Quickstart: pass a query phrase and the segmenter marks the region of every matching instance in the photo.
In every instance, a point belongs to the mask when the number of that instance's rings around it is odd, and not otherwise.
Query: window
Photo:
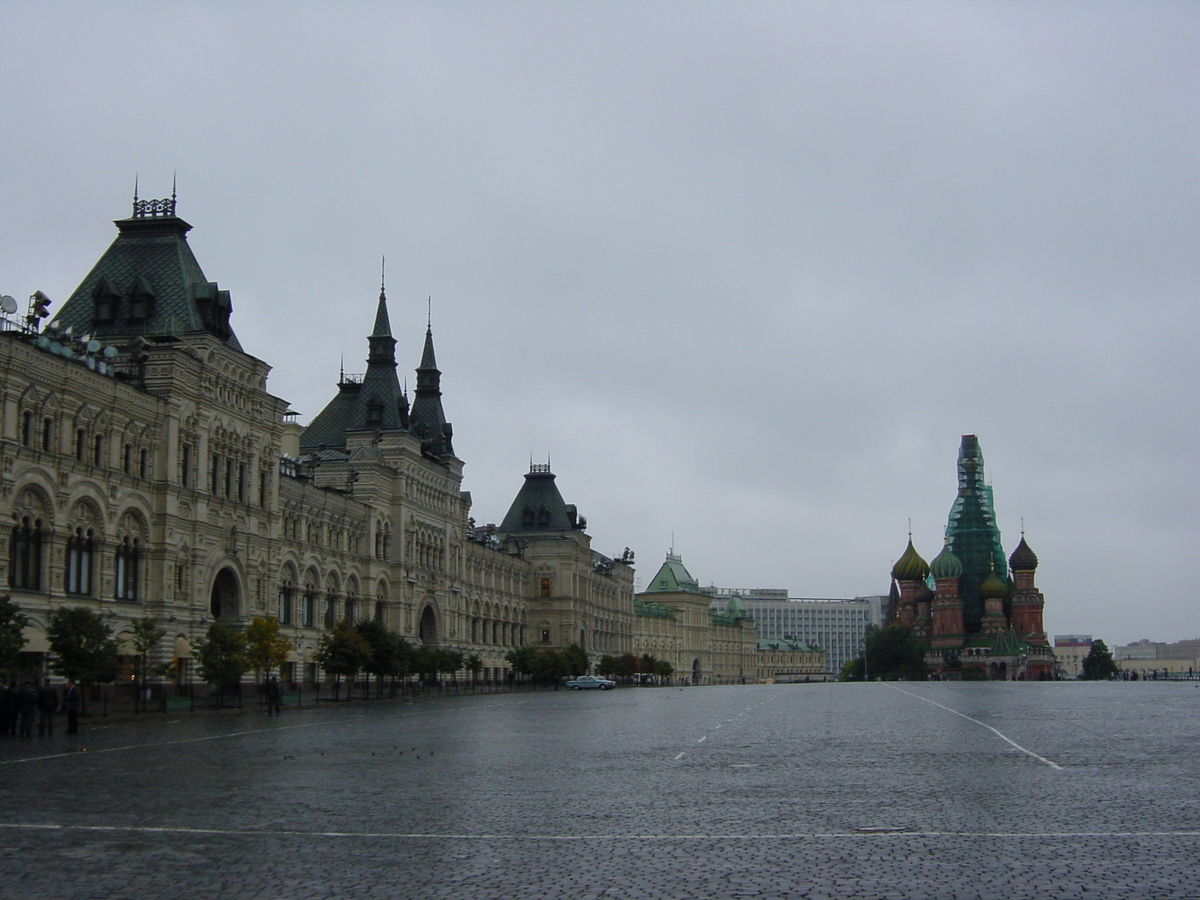
[[[122,469],[124,474],[128,475],[132,474],[132,469],[133,447],[129,444],[124,444],[122,451]]]
[[[549,628],[542,628],[540,641],[543,643],[549,643],[551,638],[551,633]]]
[[[384,600],[377,600],[375,604],[375,619],[377,622],[384,623],[386,618],[386,605]]]
[[[22,414],[21,425],[21,444],[26,447],[31,447],[33,439],[33,412],[26,411]]]
[[[191,486],[190,472],[191,466],[191,446],[187,444],[181,445],[180,467],[181,465],[180,480],[181,484],[185,489]]]
[[[139,465],[138,467],[139,473],[138,477],[142,479],[148,478],[149,462],[148,450],[142,448],[139,452]]]
[[[348,595],[345,601],[345,611],[344,618],[347,624],[352,625],[355,623],[356,611],[356,598],[352,595]]]
[[[81,428],[76,430],[75,437],[74,454],[76,459],[81,462],[85,460],[86,454],[86,431]]]
[[[293,594],[293,586],[288,582],[284,582],[280,588],[278,598],[278,610],[277,615],[278,619],[281,624],[292,624],[293,606],[292,600]]]
[[[224,490],[223,495],[226,497],[233,497],[233,469],[234,463],[232,459],[226,459],[224,470]]]
[[[549,597],[551,594],[551,578],[540,578],[540,597]]]
[[[26,515],[13,529],[10,546],[9,583],[11,588],[34,591],[40,590],[42,533],[40,520],[32,520]]]
[[[67,541],[66,554],[65,591],[69,594],[90,596],[92,591],[93,530],[89,529],[85,530],[79,526]]]
[[[240,503],[245,501],[246,475],[246,466],[243,462],[238,464],[237,487],[237,499]]]
[[[211,456],[210,475],[210,493],[217,494],[219,481],[220,469],[220,458],[215,454]]]
[[[267,473],[263,470],[259,475],[259,486],[258,491],[259,495],[258,502],[259,507],[266,508],[267,504],[267,492],[268,488]]]
[[[303,626],[310,627],[314,625],[315,617],[315,590],[310,587],[305,590],[303,598],[302,621]]]
[[[326,628],[332,629],[336,622],[336,599],[334,593],[327,593],[324,602],[324,624]]]
[[[93,442],[93,457],[92,461],[94,466],[101,466],[103,457],[102,451],[103,449],[103,439],[101,435],[96,435]]]
[[[115,563],[115,574],[114,595],[117,600],[138,601],[139,548],[137,539],[126,536],[116,552]]]
[[[48,452],[52,449],[53,421],[51,418],[45,418],[42,424],[41,449]]]

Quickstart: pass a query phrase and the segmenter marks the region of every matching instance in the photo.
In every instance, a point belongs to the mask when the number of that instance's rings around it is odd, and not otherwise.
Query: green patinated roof
[[[634,603],[634,610],[636,615],[673,619],[676,618],[677,611],[673,608],[665,604],[640,600],[635,598]]]
[[[992,571],[1002,583],[1007,583],[1007,561],[996,520],[992,487],[986,482],[983,457],[977,436],[963,434],[958,457],[958,492],[950,513],[946,530],[951,549],[963,566],[959,594],[963,599],[964,623],[968,633],[977,630],[981,624],[983,605],[979,587]]]
[[[643,593],[701,593],[698,583],[690,574],[682,562],[680,557],[669,553],[659,570]]]
[[[237,350],[242,349],[229,323],[232,307],[229,292],[208,281],[185,239],[191,225],[174,215],[174,199],[167,201],[141,201],[162,204],[161,209],[169,214],[144,214],[135,205],[135,217],[115,221],[119,235],[50,321],[61,330],[70,327],[75,335],[92,334],[98,341],[124,337],[210,333]],[[98,320],[98,300],[112,310],[109,316]],[[142,318],[132,318],[136,298],[147,314]]]
[[[998,656],[1018,656],[1028,645],[1017,637],[1011,627],[1009,630],[1000,632],[996,637],[991,649],[991,655]]]

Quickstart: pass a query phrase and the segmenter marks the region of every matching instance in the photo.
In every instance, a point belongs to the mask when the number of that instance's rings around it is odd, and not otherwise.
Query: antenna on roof
[[[429,295],[427,299],[427,330],[431,330],[431,295]]]
[[[385,255],[381,255],[381,288],[380,297],[383,298],[385,294],[386,270],[386,259]]]

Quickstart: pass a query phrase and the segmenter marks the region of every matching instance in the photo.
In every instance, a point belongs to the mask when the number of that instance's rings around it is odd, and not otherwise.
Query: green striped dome
[[[898,581],[907,581],[924,580],[929,574],[929,566],[916,551],[910,538],[905,552],[894,565],[892,571],[892,577]]]
[[[979,594],[982,599],[997,598],[1003,598],[1007,596],[1008,592],[1008,587],[997,575],[993,569],[979,586]]]
[[[960,578],[963,572],[963,566],[961,562],[951,551],[948,542],[930,564],[930,572],[935,579],[941,579]]]

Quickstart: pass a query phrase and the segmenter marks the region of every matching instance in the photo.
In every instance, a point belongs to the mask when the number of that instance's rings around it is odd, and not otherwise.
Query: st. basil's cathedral
[[[958,456],[958,493],[950,513],[942,550],[928,564],[915,549],[910,536],[906,550],[892,567],[891,621],[906,626],[926,649],[926,666],[932,676],[952,680],[1040,680],[1053,678],[1054,657],[1043,627],[1044,597],[1034,584],[1038,558],[1023,538],[1006,560],[994,511],[992,489],[985,481],[983,458],[976,435],[963,435]]]

